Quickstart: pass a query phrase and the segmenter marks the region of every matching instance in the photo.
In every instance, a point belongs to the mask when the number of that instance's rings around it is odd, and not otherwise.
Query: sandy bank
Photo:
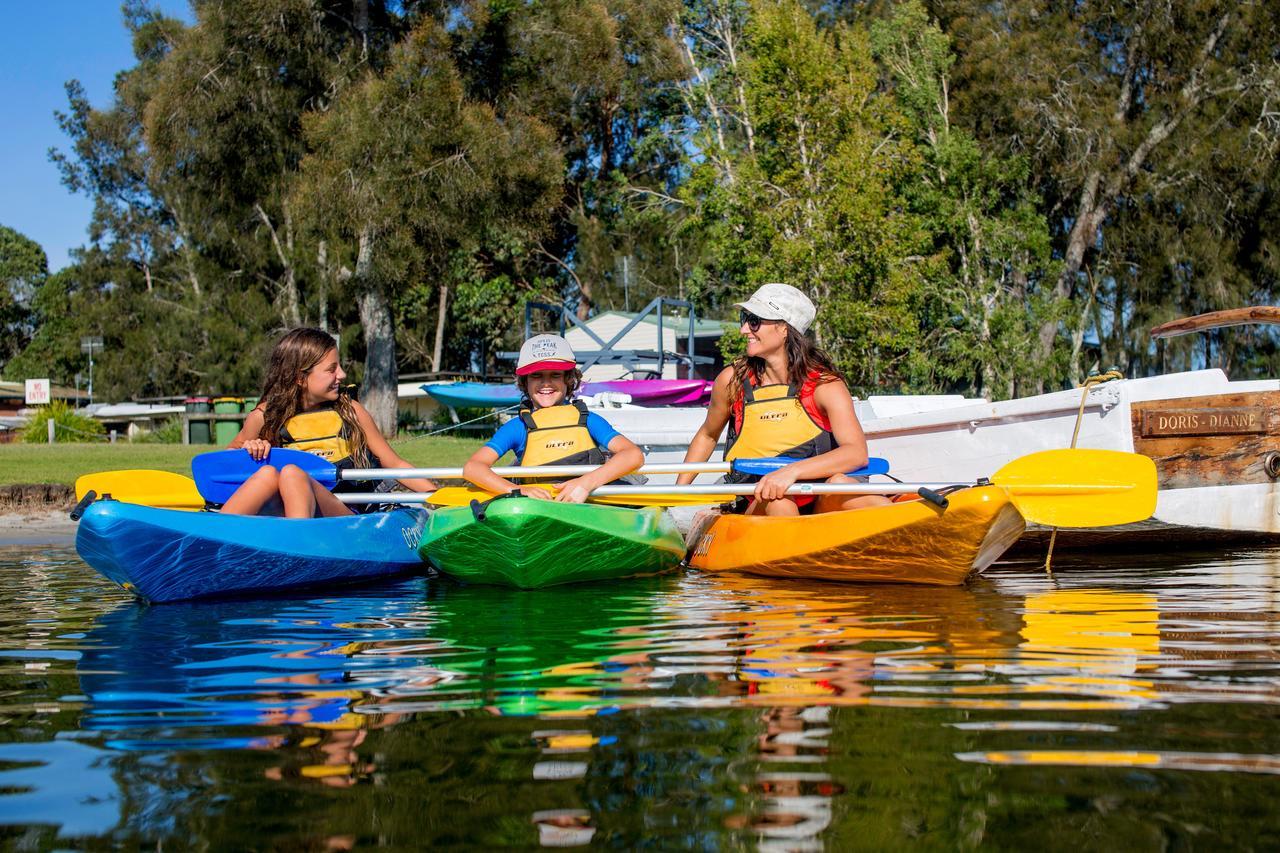
[[[73,543],[77,524],[70,520],[66,510],[43,507],[25,509],[8,507],[0,511],[0,546],[13,545],[45,545],[49,544],[68,545]]]

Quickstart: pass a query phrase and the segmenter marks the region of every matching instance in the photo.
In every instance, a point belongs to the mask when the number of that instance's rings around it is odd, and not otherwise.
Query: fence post
[[[109,442],[112,444],[116,443],[117,437],[117,430],[111,429],[109,435]]]
[[[49,444],[54,444],[56,440],[56,424],[54,418],[47,418],[47,439]]]

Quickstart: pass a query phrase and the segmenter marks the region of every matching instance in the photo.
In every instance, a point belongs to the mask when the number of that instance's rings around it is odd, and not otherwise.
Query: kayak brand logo
[[[761,421],[781,421],[787,419],[791,413],[783,411],[776,411],[774,412],[770,412],[762,413],[759,417]]]
[[[575,442],[572,440],[561,440],[559,441],[550,441],[545,444],[545,447],[550,450],[566,449],[574,446]]]
[[[413,552],[417,552],[419,547],[423,529],[421,525],[411,528],[402,528],[401,532],[404,540],[409,550]]]

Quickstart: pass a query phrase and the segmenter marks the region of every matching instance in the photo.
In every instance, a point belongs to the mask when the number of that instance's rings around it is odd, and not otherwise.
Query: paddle
[[[150,470],[118,470],[83,475],[75,481],[76,500],[82,500],[89,491],[93,491],[100,497],[107,495],[124,502],[162,508],[189,510],[204,509],[205,503],[192,479],[176,473]]]
[[[1072,449],[1036,452],[1011,461],[992,476],[989,484],[1004,488],[1027,522],[1063,527],[1087,527],[1116,525],[1145,520],[1154,512],[1157,488],[1154,463],[1145,456],[1117,451]],[[652,506],[720,503],[754,491],[754,485],[711,484],[682,486],[605,486],[592,492],[591,502]],[[347,503],[382,502],[428,503],[443,506],[468,505],[471,500],[486,500],[497,496],[476,488],[448,487],[429,494],[407,495],[380,493],[339,495]],[[786,493],[800,495],[839,494],[909,494],[952,487],[952,483],[831,484],[796,484]]]
[[[340,471],[331,463],[316,454],[281,448],[272,448],[264,461],[256,461],[243,450],[214,451],[197,455],[192,461],[193,476],[200,493],[211,502],[224,503],[243,482],[265,465],[281,468],[288,464],[296,465],[325,487],[332,489],[340,479],[377,480],[415,478],[457,479],[463,476],[462,468],[374,469],[352,469]],[[741,459],[727,462],[648,464],[638,470],[645,474],[664,474],[690,472],[725,473],[732,471],[755,475],[764,475],[796,460],[778,457],[757,459]],[[570,477],[596,470],[594,465],[552,465],[534,468],[511,466],[493,468],[495,474],[505,477]],[[873,457],[865,468],[853,473],[860,475],[883,474],[889,471],[888,461]]]

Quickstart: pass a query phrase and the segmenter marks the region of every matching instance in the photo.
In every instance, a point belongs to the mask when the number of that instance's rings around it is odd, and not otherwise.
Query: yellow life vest
[[[279,432],[280,447],[314,453],[341,468],[354,467],[348,440],[349,431],[338,412],[332,406],[296,415],[288,420]]]
[[[833,450],[837,445],[833,433],[815,421],[802,404],[798,390],[793,386],[779,384],[755,387],[748,382],[743,389],[741,428],[737,427],[735,416],[730,419],[727,451],[724,458],[728,461],[739,458],[783,457],[801,459],[819,455]]]
[[[571,403],[542,408],[535,411],[521,409],[519,416],[527,430],[525,448],[517,464],[524,466],[539,466],[555,464],[602,464],[606,457],[589,433],[587,426],[588,410],[581,401],[576,400]]]

